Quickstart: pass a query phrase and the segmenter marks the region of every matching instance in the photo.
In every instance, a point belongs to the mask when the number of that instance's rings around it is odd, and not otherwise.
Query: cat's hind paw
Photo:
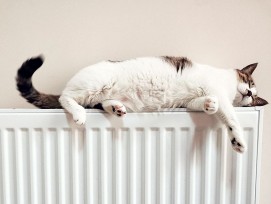
[[[114,105],[116,106],[112,106],[112,108],[113,114],[119,117],[121,117],[127,113],[126,109],[124,105],[118,106],[120,105]]]
[[[235,151],[239,153],[243,153],[245,152],[247,148],[246,149],[246,144],[242,141],[239,139],[235,137],[231,140],[232,147]]]
[[[116,115],[117,117],[121,117],[125,115],[127,112],[125,106],[120,102],[116,100],[107,100],[102,102],[102,106],[105,111],[113,115]]]
[[[216,113],[218,109],[218,101],[217,97],[213,96],[207,96],[204,103],[204,110],[206,113],[211,115],[212,114]]]

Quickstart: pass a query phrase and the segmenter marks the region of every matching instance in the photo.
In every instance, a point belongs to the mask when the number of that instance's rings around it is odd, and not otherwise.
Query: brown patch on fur
[[[252,96],[253,100],[252,104],[250,105],[255,106],[263,106],[268,104],[268,102],[264,99],[261,98],[257,96]]]
[[[251,77],[250,75],[249,77],[249,75],[245,73],[240,70],[236,69],[237,73],[238,79],[240,82],[248,83],[250,83],[248,82],[252,80],[253,81]]]
[[[248,75],[252,75],[252,74],[256,68],[258,64],[259,63],[253,63],[255,64],[251,64],[247,66],[241,70],[242,72],[248,74]]]
[[[184,57],[175,57],[167,56],[163,56],[162,59],[166,61],[168,63],[172,65],[176,68],[177,72],[181,69],[181,72],[184,68],[188,67],[191,67],[192,65],[192,63],[188,58]]]
[[[252,64],[251,64],[240,70],[241,69],[236,69],[238,76],[239,81],[242,82],[248,83],[251,86],[249,87],[254,86],[254,82],[251,76],[254,71],[256,68],[258,64],[256,63]]]

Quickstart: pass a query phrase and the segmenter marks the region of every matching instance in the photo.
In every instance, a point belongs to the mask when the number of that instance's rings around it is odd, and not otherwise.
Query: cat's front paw
[[[77,125],[84,125],[86,120],[86,113],[84,108],[80,109],[79,109],[74,113],[73,114],[73,119]]]
[[[235,151],[239,153],[243,153],[245,152],[247,148],[245,142],[243,141],[239,138],[234,137],[231,141],[232,147]]]
[[[204,111],[208,114],[213,114],[217,112],[218,108],[218,101],[217,97],[213,96],[207,96],[204,103]]]
[[[239,127],[230,126],[228,130],[229,130],[229,135],[232,146],[232,147],[236,152],[240,153],[244,153],[246,151],[247,147],[245,141],[243,139],[243,132],[241,128]]]

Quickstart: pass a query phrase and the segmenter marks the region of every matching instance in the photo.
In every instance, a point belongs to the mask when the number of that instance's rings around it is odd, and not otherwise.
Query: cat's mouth
[[[253,95],[252,91],[251,90],[247,90],[247,93],[242,93],[241,91],[237,91],[242,95],[242,98],[248,97],[252,97]]]
[[[252,91],[248,90],[246,90],[246,93],[242,92],[239,90],[238,89],[238,94],[235,99],[235,104],[236,102],[237,106],[250,106],[253,100],[254,94],[253,95]]]

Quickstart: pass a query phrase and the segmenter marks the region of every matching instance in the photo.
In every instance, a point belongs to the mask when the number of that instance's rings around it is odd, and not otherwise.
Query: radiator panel
[[[187,112],[183,110],[154,113],[130,113],[123,120],[99,112],[89,111],[87,117],[87,122],[85,128],[77,127],[70,121],[70,117],[60,110],[35,111],[17,110],[7,110],[0,112],[0,203],[7,204],[26,204],[30,203],[55,204],[71,204],[75,203],[98,204],[166,204],[170,203],[205,204],[257,204],[257,185],[259,174],[258,170],[260,126],[262,110],[253,109],[237,109],[236,111],[244,131],[244,135],[248,145],[248,152],[242,155],[235,153],[232,149],[225,128],[213,117],[200,112]]]

